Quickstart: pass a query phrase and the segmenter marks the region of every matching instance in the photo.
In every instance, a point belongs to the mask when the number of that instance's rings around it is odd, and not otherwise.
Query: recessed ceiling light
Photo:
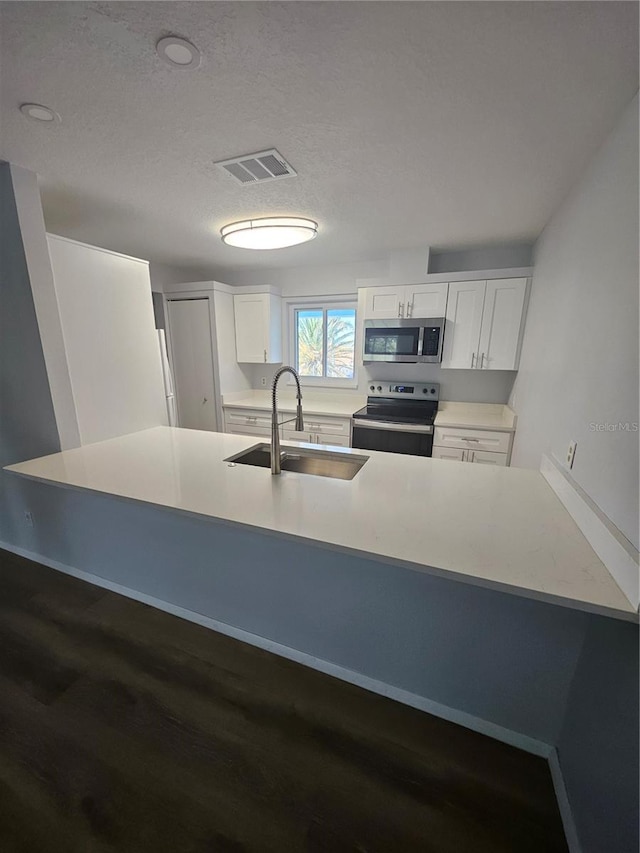
[[[25,103],[20,106],[20,111],[28,118],[42,122],[46,122],[53,123],[61,121],[60,117],[56,112],[45,106],[33,103]]]
[[[200,53],[196,47],[185,39],[174,37],[166,37],[157,42],[156,49],[158,55],[168,63],[174,67],[185,68],[196,68],[200,63]]]
[[[230,223],[221,229],[221,236],[224,243],[237,247],[258,250],[278,249],[295,245],[311,240],[316,236],[318,226],[316,222],[310,219],[295,217],[270,217]]]

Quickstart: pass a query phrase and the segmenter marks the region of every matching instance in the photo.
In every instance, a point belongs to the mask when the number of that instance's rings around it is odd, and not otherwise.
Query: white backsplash
[[[516,375],[516,371],[444,370],[437,364],[377,364],[358,368],[358,389],[345,389],[342,393],[352,393],[366,394],[369,386],[373,380],[394,381],[436,382],[440,384],[440,398],[444,400],[464,402],[507,403]],[[274,374],[280,365],[258,365],[246,365],[246,372],[254,389],[266,389],[270,387]],[[333,388],[325,390],[333,395],[341,393],[340,389]],[[261,380],[265,376],[266,384],[262,385]],[[314,393],[322,391],[318,388],[314,388]]]

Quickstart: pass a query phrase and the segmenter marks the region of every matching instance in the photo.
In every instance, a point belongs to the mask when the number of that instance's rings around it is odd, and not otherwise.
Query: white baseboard
[[[543,455],[540,471],[581,530],[587,540],[633,607],[638,609],[640,601],[640,577],[638,552],[632,544],[574,480],[560,465],[554,458]]]
[[[548,758],[554,748],[548,744],[494,723],[458,710],[335,664],[219,621],[110,581],[98,576],[45,557],[37,553],[0,541],[0,549],[4,549],[67,574],[151,606],[306,666],[362,688],[462,726],[537,756]]]
[[[558,753],[556,748],[552,748],[548,760],[555,792],[562,820],[566,838],[570,853],[582,853],[581,847],[562,773]]]

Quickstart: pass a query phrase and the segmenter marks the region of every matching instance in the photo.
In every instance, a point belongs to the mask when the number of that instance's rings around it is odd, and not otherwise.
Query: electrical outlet
[[[261,384],[262,386],[266,386],[266,378],[267,377],[263,376],[261,378]]]
[[[33,527],[34,525],[33,515],[32,515],[31,511],[25,510],[24,512],[24,516],[25,522],[28,527]]]
[[[572,469],[574,461],[577,444],[575,441],[571,441],[569,444],[566,457],[566,464],[568,469]]]

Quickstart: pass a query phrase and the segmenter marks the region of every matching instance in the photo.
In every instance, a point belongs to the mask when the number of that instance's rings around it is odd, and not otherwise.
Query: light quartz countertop
[[[511,432],[515,431],[517,418],[513,410],[507,406],[499,404],[469,403],[440,401],[435,421],[435,426],[486,429]]]
[[[350,418],[354,412],[366,405],[366,396],[355,394],[336,395],[311,393],[303,388],[302,393],[302,406],[304,414],[320,416],[321,415]],[[271,390],[253,390],[245,392],[241,392],[223,395],[222,406],[228,408],[242,408],[271,410]],[[278,389],[278,412],[295,412],[297,402],[294,390],[288,386],[283,383]]]
[[[500,404],[470,403],[440,401],[435,426],[487,429],[514,432],[516,427],[516,415],[508,406]],[[354,394],[337,395],[310,393],[303,389],[303,413],[317,416],[322,415],[340,417],[351,417],[354,412],[366,405],[366,396]],[[253,390],[223,395],[222,405],[227,408],[244,408],[271,411],[271,391]],[[278,410],[284,412],[294,412],[296,407],[296,399],[291,388],[286,386],[278,391]]]
[[[437,575],[574,608],[635,620],[638,616],[541,474],[531,470],[453,464],[437,459],[337,448],[333,452],[369,456],[368,461],[351,482],[289,472],[273,477],[268,469],[226,463],[225,459],[257,444],[251,437],[165,427],[155,428],[14,465],[7,469],[31,479],[137,501],[196,516],[211,518]]]

